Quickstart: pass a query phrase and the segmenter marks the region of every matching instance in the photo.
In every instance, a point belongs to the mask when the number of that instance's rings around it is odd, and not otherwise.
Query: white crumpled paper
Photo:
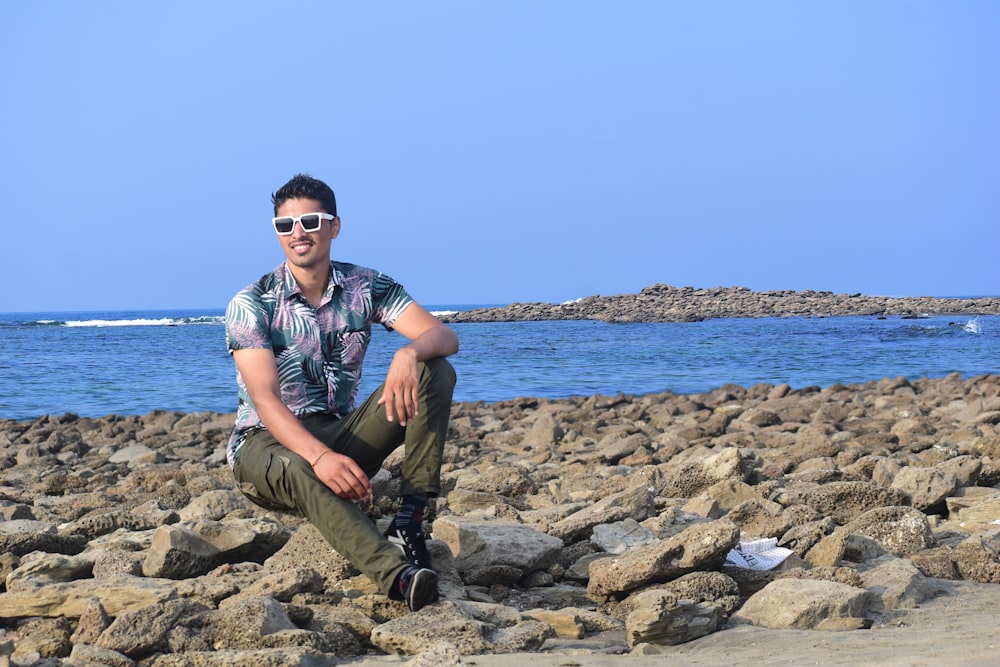
[[[791,549],[777,546],[777,538],[766,538],[753,541],[740,543],[727,553],[726,564],[746,569],[757,570],[769,570],[781,564],[787,557],[793,553]]]

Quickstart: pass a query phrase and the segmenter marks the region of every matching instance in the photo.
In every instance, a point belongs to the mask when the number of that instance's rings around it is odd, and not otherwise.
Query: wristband
[[[311,467],[314,468],[323,457],[324,456],[332,451],[333,450],[327,449],[326,449],[312,462]]]

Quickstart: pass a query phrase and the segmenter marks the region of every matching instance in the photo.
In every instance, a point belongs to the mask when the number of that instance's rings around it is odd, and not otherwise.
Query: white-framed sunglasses
[[[295,217],[289,216],[276,217],[272,219],[273,226],[278,235],[291,235],[296,221],[300,224],[304,232],[314,232],[319,230],[323,220],[333,220],[336,216],[323,212],[301,214]]]

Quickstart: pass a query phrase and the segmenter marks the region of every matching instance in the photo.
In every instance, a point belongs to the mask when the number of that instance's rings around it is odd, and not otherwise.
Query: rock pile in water
[[[407,655],[417,664],[456,665],[476,654],[517,652],[646,654],[742,623],[782,628],[871,632],[939,593],[950,579],[1000,584],[1000,376],[899,379],[830,387],[724,386],[708,393],[601,396],[455,404],[445,457],[445,489],[428,515],[432,558],[441,575],[442,601],[415,613],[383,596],[299,517],[257,509],[236,492],[222,450],[234,415],[165,412],[95,419],[68,415],[0,423],[0,662],[21,665],[195,666],[331,665],[362,656]],[[375,522],[386,522],[393,513],[402,458],[398,451],[374,479],[375,497],[366,507]],[[758,569],[728,558],[736,547],[767,538],[789,551],[776,568]]]
[[[975,298],[891,297],[837,294],[830,292],[781,290],[756,292],[744,287],[725,287],[702,289],[656,284],[642,289],[639,294],[604,296],[596,295],[561,304],[529,303],[516,303],[501,307],[477,309],[444,315],[442,319],[448,322],[497,322],[553,320],[594,320],[618,323],[641,322],[689,322],[715,318],[865,315],[915,317],[926,315],[953,315],[968,316],[1000,314],[1000,297]]]

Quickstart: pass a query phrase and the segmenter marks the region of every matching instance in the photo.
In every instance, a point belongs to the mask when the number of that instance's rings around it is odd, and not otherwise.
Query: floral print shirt
[[[362,372],[362,363],[371,335],[371,323],[379,323],[389,330],[398,317],[413,300],[400,284],[380,272],[351,264],[331,261],[329,286],[316,309],[305,298],[285,262],[237,294],[229,304],[225,315],[226,341],[229,352],[241,349],[271,349],[277,365],[282,402],[296,415],[325,412],[342,418],[355,408]],[[237,370],[239,401],[235,426],[227,447],[227,461],[233,465],[247,433],[264,427],[251,401],[242,378]]]

